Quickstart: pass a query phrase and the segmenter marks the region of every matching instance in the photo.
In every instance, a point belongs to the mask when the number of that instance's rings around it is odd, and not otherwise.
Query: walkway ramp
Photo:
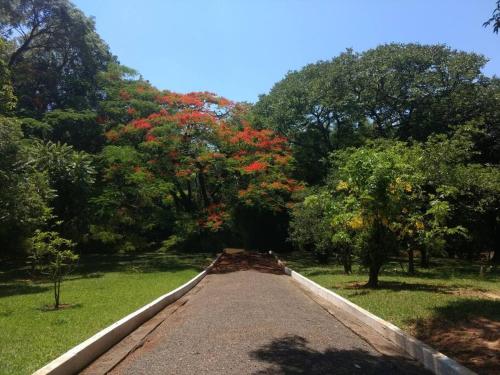
[[[401,354],[394,347],[391,355],[383,354],[361,336],[350,329],[302,290],[298,285],[267,257],[237,253],[223,256],[219,265],[189,293],[139,328],[84,370],[84,374],[230,374],[429,374],[420,365]]]

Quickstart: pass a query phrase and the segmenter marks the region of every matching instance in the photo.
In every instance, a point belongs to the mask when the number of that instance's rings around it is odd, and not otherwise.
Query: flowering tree
[[[263,210],[277,212],[285,210],[292,193],[301,188],[301,184],[289,176],[292,159],[286,139],[267,129],[256,129],[248,120],[248,107],[207,92],[196,92],[183,95],[171,92],[155,92],[152,105],[149,101],[146,111],[136,106],[142,102],[133,98],[143,95],[152,96],[151,88],[138,85],[128,85],[127,90],[118,90],[119,104],[131,119],[127,123],[110,126],[106,134],[109,144],[103,151],[104,165],[103,173],[107,183],[103,193],[95,201],[102,209],[109,201],[112,215],[119,225],[141,220],[139,212],[173,210],[176,216],[170,220],[179,222],[185,228],[187,219],[197,231],[219,232],[225,229],[231,229],[235,209],[240,206],[258,207]],[[147,112],[146,116],[135,115]],[[117,201],[116,196],[124,197]]]

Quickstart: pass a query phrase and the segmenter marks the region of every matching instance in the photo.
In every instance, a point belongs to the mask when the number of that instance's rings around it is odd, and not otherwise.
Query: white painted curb
[[[37,371],[32,375],[65,375],[77,373],[87,366],[115,344],[137,328],[143,323],[151,318],[168,305],[177,300],[188,292],[206,276],[208,272],[214,265],[222,254],[219,254],[215,260],[203,271],[186,283],[174,290],[160,297],[109,326],[80,344],[74,347]]]
[[[339,308],[350,314],[365,324],[373,328],[377,332],[392,342],[422,364],[436,375],[474,375],[475,373],[457,362],[417,339],[405,333],[398,327],[382,319],[335,293],[323,287],[293,270],[285,266],[276,256],[273,252],[270,252],[284,268],[286,274],[290,276],[302,286],[316,295],[332,303]]]

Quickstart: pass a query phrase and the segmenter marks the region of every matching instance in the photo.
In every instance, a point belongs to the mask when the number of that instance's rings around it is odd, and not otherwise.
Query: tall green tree
[[[311,246],[315,250],[337,253],[343,263],[346,272],[350,272],[351,254],[355,254],[369,272],[368,287],[377,287],[379,274],[384,264],[392,257],[407,251],[409,259],[410,273],[414,271],[413,255],[415,250],[442,251],[448,237],[462,235],[466,232],[463,227],[450,225],[450,219],[452,208],[448,198],[450,188],[445,185],[436,185],[436,191],[426,190],[432,179],[426,170],[424,151],[420,144],[410,145],[406,143],[386,140],[357,148],[350,148],[332,153],[332,166],[328,179],[328,184],[307,196],[302,203],[295,206],[292,216],[291,238],[300,245]]]
[[[290,73],[273,87],[268,95],[262,95],[255,107],[255,111],[265,124],[287,136],[293,144],[294,154],[299,163],[297,174],[310,183],[317,183],[326,175],[328,154],[334,150],[362,144],[367,138],[377,137],[424,140],[432,133],[450,133],[452,127],[485,116],[492,118],[498,106],[498,86],[493,79],[483,76],[481,69],[487,61],[483,56],[454,50],[442,45],[386,44],[359,54],[349,50],[329,61],[321,61]]]
[[[48,202],[54,197],[54,191],[51,187],[46,173],[36,168],[35,161],[30,154],[29,147],[22,138],[23,135],[18,121],[0,116],[0,250],[0,255],[4,256],[14,253],[19,253],[23,250],[23,240],[32,233],[34,229],[46,223],[52,216],[52,210]]]
[[[97,104],[98,96],[97,74],[106,68],[107,64],[114,60],[108,48],[95,31],[94,21],[87,17],[68,0],[8,0],[0,2],[0,35],[7,43],[6,63],[11,72],[15,95],[18,97],[18,113],[30,116],[39,116],[49,109],[60,108],[70,108],[83,109],[93,107]]]
[[[289,72],[284,79],[275,84],[268,95],[261,95],[255,107],[256,114],[265,124],[288,138],[293,145],[294,155],[298,163],[297,176],[309,182],[318,183],[325,174],[328,154],[333,151],[344,147],[361,144],[370,131],[370,126],[359,105],[357,89],[357,62],[359,55],[349,50],[336,58],[308,65],[299,71]]]
[[[376,133],[385,136],[395,136],[403,141],[408,139],[425,140],[431,133],[449,133],[453,127],[480,116],[485,108],[485,103],[480,102],[481,97],[480,93],[491,81],[482,75],[481,69],[487,61],[484,56],[453,50],[443,45],[389,44],[364,52],[359,59],[359,70],[361,87],[359,100],[367,116],[374,123]]]
[[[152,100],[158,111],[148,114],[151,104],[142,109],[141,104],[145,98],[134,100],[139,96],[151,95],[149,86],[127,84],[119,92],[122,100],[113,100],[113,108],[120,108],[133,118],[126,124],[111,125],[105,135],[110,143],[102,152],[103,182],[100,195],[91,200],[96,206],[97,221],[92,228],[93,238],[130,249],[142,247],[176,231],[184,232],[183,228],[194,228],[186,237],[197,238],[214,238],[220,242],[250,211],[254,214],[282,219],[291,192],[300,188],[300,184],[288,176],[292,160],[286,139],[267,129],[256,129],[246,119],[247,108],[207,92],[196,92],[183,95],[170,92],[153,92]],[[245,239],[251,223],[239,226]],[[147,117],[138,117],[145,112]]]

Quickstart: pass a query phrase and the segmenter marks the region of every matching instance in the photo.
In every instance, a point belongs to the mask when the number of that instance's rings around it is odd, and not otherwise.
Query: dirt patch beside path
[[[473,318],[473,319],[458,321],[452,321],[441,319],[434,319],[417,322],[415,327],[416,335],[419,339],[425,342],[440,351],[454,358],[466,366],[481,374],[498,374],[500,367],[500,322],[484,317]]]

